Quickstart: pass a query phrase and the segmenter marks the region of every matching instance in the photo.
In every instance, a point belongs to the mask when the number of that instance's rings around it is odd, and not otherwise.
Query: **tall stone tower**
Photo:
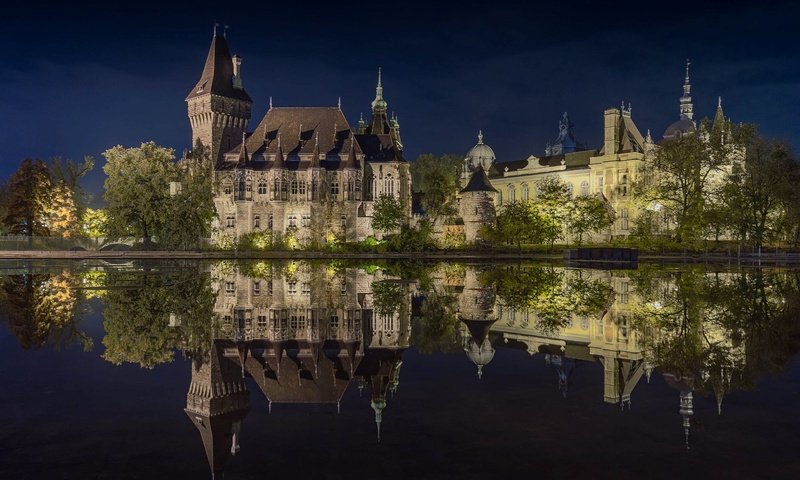
[[[485,172],[482,164],[478,164],[466,186],[460,192],[459,212],[464,222],[465,236],[466,242],[471,243],[477,241],[480,228],[491,223],[495,213],[494,202],[497,191],[491,184]]]
[[[225,153],[240,143],[251,115],[252,100],[243,87],[241,71],[241,58],[230,54],[226,38],[217,35],[215,31],[202,74],[195,87],[191,90],[186,98],[189,119],[192,129],[192,148],[198,140],[209,150],[211,160],[216,163],[220,161]]]

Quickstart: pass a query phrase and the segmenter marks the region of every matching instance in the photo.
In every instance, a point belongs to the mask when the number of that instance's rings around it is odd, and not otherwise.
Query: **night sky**
[[[97,157],[98,166],[85,183],[99,193],[103,178],[101,152],[117,144],[133,146],[150,139],[180,152],[191,143],[184,99],[200,75],[211,38],[214,19],[229,26],[228,38],[232,52],[242,55],[244,86],[254,100],[252,126],[264,115],[271,95],[276,106],[336,105],[338,97],[352,126],[361,112],[368,115],[379,65],[383,68],[385,97],[399,118],[408,160],[424,152],[462,154],[474,144],[480,128],[501,162],[542,154],[546,143],[556,137],[560,113],[569,111],[578,139],[595,148],[602,143],[602,110],[631,101],[634,119],[643,134],[649,128],[656,139],[677,116],[686,57],[691,59],[695,117],[713,116],[718,94],[722,96],[725,113],[735,121],[758,123],[764,134],[789,140],[796,148],[800,145],[800,41],[797,36],[800,7],[789,2],[762,2],[756,6],[732,3],[723,7],[687,2],[585,4],[560,1],[514,5],[497,1],[434,7],[434,2],[262,2],[194,2],[180,7],[162,2],[86,2],[53,6],[38,2],[5,2],[0,8],[4,24],[0,34],[0,179],[6,179],[24,157]]]

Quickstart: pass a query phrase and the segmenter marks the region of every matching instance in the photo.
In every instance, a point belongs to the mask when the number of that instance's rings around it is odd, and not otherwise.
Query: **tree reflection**
[[[24,349],[37,349],[47,345],[57,347],[75,344],[79,344],[87,351],[92,348],[92,341],[78,326],[82,313],[79,307],[79,279],[77,275],[65,270],[55,273],[34,273],[29,267],[26,273],[1,277],[0,282],[0,309],[5,315],[8,326]]]
[[[198,356],[203,356],[210,345],[214,317],[213,306],[215,297],[212,291],[209,274],[190,268],[177,271],[109,272],[104,325],[106,332],[103,342],[106,348],[102,358],[114,364],[135,363],[147,369],[174,360],[175,349],[191,351]]]

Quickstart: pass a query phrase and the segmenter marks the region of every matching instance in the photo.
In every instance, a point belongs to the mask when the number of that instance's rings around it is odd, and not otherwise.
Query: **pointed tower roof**
[[[686,66],[685,79],[683,87],[683,94],[680,98],[680,120],[693,120],[693,107],[691,93],[691,86],[689,72],[689,68],[691,64],[688,58],[686,61]]]
[[[477,168],[473,172],[468,183],[459,193],[474,192],[498,192],[492,185],[481,164],[478,164]]]
[[[204,68],[196,85],[187,95],[186,100],[207,94],[211,94],[251,102],[253,101],[243,88],[235,88],[233,82],[234,73],[233,60],[228,47],[227,40],[215,33],[210,46]]]
[[[382,76],[382,71],[380,67],[378,69],[378,79],[376,89],[376,95],[374,99],[371,104],[373,112],[380,111],[386,111],[388,107],[387,103],[383,97]]]
[[[238,166],[241,167],[247,166],[249,163],[249,159],[247,150],[246,145],[246,134],[244,131],[242,134],[242,142],[238,162]]]
[[[311,168],[320,168],[321,166],[320,157],[319,138],[319,134],[318,130],[315,134],[314,144],[314,148],[312,152],[311,163]]]
[[[351,133],[350,137],[351,139],[349,150],[346,159],[340,166],[341,169],[358,169],[360,166],[358,161],[356,157],[356,147],[354,137]]]
[[[280,169],[285,168],[285,159],[281,143],[281,137],[279,133],[276,138],[277,142],[277,147],[275,155],[275,159],[273,163],[272,168]]]
[[[718,99],[718,103],[715,114],[712,127],[713,130],[722,129],[725,127],[726,121],[723,110],[721,96]]]

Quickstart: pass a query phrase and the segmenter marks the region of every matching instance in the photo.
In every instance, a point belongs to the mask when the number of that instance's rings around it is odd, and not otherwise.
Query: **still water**
[[[277,475],[316,478],[800,478],[800,315],[799,270],[640,266],[633,270],[572,269],[550,264],[431,264],[262,262],[0,263],[0,478],[117,479],[267,478]]]

